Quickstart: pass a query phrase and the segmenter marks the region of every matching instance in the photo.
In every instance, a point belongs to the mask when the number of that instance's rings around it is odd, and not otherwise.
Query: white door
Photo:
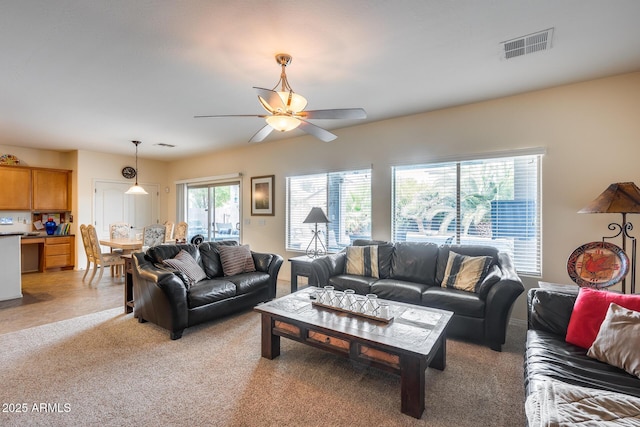
[[[109,238],[109,224],[117,222],[126,222],[132,225],[131,237],[137,233],[141,233],[143,228],[147,225],[159,223],[159,210],[158,203],[159,185],[144,184],[144,188],[149,195],[130,195],[124,194],[132,184],[125,182],[103,181],[96,181],[94,191],[95,197],[94,224],[100,238]]]

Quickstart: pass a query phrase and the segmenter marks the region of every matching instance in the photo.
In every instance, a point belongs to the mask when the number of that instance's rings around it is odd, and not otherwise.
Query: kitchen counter
[[[2,271],[2,281],[0,281],[0,300],[7,300],[11,299],[22,298],[21,285],[21,251],[20,242],[21,236],[25,233],[5,232],[0,234],[0,271]]]

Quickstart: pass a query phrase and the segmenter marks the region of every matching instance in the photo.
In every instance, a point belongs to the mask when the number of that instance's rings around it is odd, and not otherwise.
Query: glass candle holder
[[[365,313],[373,315],[377,315],[379,311],[379,303],[377,300],[377,295],[373,294],[367,294],[366,297],[366,304]]]
[[[344,303],[344,308],[350,311],[356,311],[356,304],[355,291],[351,289],[346,289],[344,292],[345,296]]]
[[[332,305],[337,308],[344,308],[344,296],[345,296],[343,291],[334,291],[334,302]]]
[[[332,286],[324,286],[325,295],[324,304],[329,305],[333,305],[335,301],[335,296],[334,287]]]

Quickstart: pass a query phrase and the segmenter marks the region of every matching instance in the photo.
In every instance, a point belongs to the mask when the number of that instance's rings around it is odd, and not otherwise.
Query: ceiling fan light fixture
[[[281,91],[277,92],[283,103],[287,107],[287,111],[294,113],[298,113],[302,111],[307,106],[307,100],[302,96],[292,91],[285,92]]]
[[[292,130],[296,128],[301,124],[300,120],[294,117],[286,115],[272,115],[274,116],[269,116],[265,119],[268,125],[269,125],[274,129],[279,131],[284,132]]]

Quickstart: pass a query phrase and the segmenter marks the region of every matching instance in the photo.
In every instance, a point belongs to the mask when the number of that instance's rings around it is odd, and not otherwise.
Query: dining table
[[[113,239],[103,239],[99,240],[100,245],[107,246],[113,249],[119,249],[123,251],[123,253],[129,253],[134,251],[141,250],[143,246],[142,240],[133,239],[127,238],[117,238]]]
[[[99,240],[100,245],[108,246],[112,249],[119,249],[123,251],[121,256],[125,262],[124,269],[125,275],[124,298],[124,310],[125,314],[133,312],[134,303],[133,280],[132,274],[133,262],[131,253],[142,249],[143,245],[142,240],[126,238],[117,238],[115,239],[107,239]]]

